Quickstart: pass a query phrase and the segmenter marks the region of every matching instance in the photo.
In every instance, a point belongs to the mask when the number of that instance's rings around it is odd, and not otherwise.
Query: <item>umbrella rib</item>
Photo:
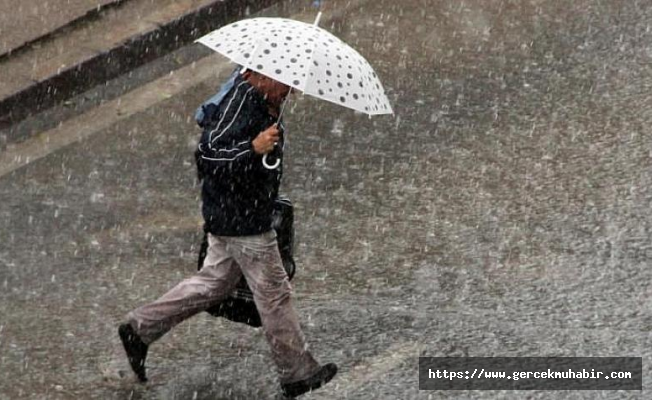
[[[277,125],[279,123],[282,117],[289,99],[291,93],[294,88],[291,85],[288,94],[283,102],[277,121]],[[314,57],[315,52],[316,48],[316,43],[317,42],[313,41],[313,47],[309,50],[311,50],[311,57],[307,61],[308,69],[306,72],[309,76],[310,65]],[[314,22],[314,25],[317,29],[323,12],[319,11]],[[303,82],[303,88],[302,93],[307,86],[308,76],[306,78]],[[314,37],[316,34],[313,37],[314,40]]]

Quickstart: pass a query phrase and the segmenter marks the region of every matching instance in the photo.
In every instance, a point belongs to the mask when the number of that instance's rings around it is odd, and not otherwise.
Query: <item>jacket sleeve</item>
[[[252,146],[251,119],[246,117],[248,113],[242,109],[246,109],[246,94],[239,107],[233,107],[227,111],[214,128],[208,128],[203,133],[196,152],[196,159],[200,173],[213,175],[221,173],[227,169],[231,171],[245,171],[256,157]]]

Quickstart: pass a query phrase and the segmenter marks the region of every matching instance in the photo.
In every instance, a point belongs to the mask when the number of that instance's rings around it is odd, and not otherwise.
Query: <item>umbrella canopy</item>
[[[330,33],[316,26],[293,20],[280,18],[254,18],[236,22],[221,28],[199,39],[198,42],[227,57],[236,63],[311,95],[369,115],[392,114],[393,112],[380,81],[370,64],[358,52]]]

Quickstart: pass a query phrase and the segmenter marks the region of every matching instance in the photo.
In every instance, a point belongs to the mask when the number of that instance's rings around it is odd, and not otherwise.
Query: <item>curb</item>
[[[217,0],[208,5],[185,14],[153,31],[145,32],[128,40],[115,47],[67,68],[19,92],[0,100],[0,129],[7,127],[34,113],[48,108],[61,101],[137,67],[190,43],[199,37],[246,14],[256,12],[283,0]]]
[[[29,40],[14,48],[0,54],[0,61],[9,57],[15,55],[24,51],[31,46],[37,43],[48,39],[76,26],[81,23],[97,18],[105,11],[114,8],[120,7],[126,0],[115,0],[114,2],[103,5],[100,5],[56,28],[44,34]]]

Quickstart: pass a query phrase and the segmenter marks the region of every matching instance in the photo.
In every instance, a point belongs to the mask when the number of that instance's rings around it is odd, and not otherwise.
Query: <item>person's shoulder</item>
[[[233,109],[235,110],[245,108],[249,108],[258,106],[263,96],[259,96],[258,91],[245,79],[241,76],[238,76],[234,82],[233,86],[220,105],[221,111],[225,111],[228,109]]]

